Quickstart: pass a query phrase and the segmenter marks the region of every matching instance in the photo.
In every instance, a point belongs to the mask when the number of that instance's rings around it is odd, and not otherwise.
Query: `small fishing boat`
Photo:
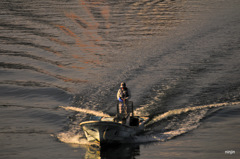
[[[117,115],[113,117],[107,117],[91,116],[89,121],[87,121],[80,123],[81,128],[82,127],[86,137],[89,142],[96,142],[100,144],[101,145],[105,144],[124,143],[129,143],[133,141],[135,136],[143,132],[144,130],[144,124],[148,121],[149,117],[144,117],[134,116],[133,107],[133,102],[127,101],[129,102],[124,103],[120,103],[120,101],[117,105]]]

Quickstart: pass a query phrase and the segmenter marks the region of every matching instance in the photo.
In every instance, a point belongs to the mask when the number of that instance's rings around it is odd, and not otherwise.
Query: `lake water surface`
[[[224,0],[128,0],[30,0],[1,0],[0,5],[0,149],[0,158],[7,159],[53,158],[72,159],[83,158],[87,159],[104,158],[135,158],[139,159],[172,158],[240,158],[240,64],[240,0]],[[146,131],[132,143],[102,148],[95,146],[89,146],[79,125],[80,122],[87,120],[89,110],[112,115],[116,114],[116,94],[121,81],[125,81],[131,90],[136,114],[152,118],[146,126]],[[66,110],[69,106],[84,109],[86,113]]]

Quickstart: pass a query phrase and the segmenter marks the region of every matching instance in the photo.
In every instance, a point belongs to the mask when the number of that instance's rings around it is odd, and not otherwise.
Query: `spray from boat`
[[[145,128],[143,133],[134,136],[129,142],[134,143],[140,143],[159,142],[166,141],[195,129],[200,125],[200,121],[210,115],[214,112],[218,110],[229,106],[240,105],[240,102],[226,102],[224,103],[217,103],[206,105],[176,109],[170,110],[166,112],[155,116],[151,118],[148,122],[144,123]],[[57,134],[57,138],[61,141],[66,143],[75,144],[87,145],[91,144],[85,137],[84,133],[80,126],[76,126],[67,131]],[[96,111],[68,106],[59,106],[67,110],[72,110],[77,112],[99,116],[102,118],[109,118],[109,115],[100,111]],[[140,114],[137,109],[133,112],[136,114]],[[84,121],[79,121],[82,122]]]
[[[105,117],[109,117],[111,116],[107,114],[100,111],[96,111],[87,109],[80,108],[69,106],[60,106],[58,107],[62,108],[66,110],[70,110],[83,113],[89,114],[97,116]]]

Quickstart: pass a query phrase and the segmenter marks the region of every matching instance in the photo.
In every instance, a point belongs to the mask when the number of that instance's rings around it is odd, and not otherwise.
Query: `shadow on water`
[[[120,159],[134,159],[135,157],[140,155],[140,149],[139,145],[133,144],[122,144],[118,145],[108,145],[100,147],[93,145],[87,147],[86,150],[85,159],[113,159],[111,158]]]

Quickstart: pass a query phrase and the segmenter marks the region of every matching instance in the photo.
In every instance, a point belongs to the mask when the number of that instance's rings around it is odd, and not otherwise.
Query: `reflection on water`
[[[106,47],[113,46],[118,47],[123,45],[127,46],[131,46],[130,42],[137,40],[139,37],[144,38],[155,35],[159,35],[163,34],[164,30],[168,29],[175,26],[184,19],[178,15],[184,10],[182,9],[184,1],[161,1],[157,0],[153,1],[147,1],[143,0],[134,2],[135,1],[114,1],[104,0],[98,1],[82,0],[78,2],[81,9],[81,13],[68,12],[64,14],[73,21],[76,26],[76,30],[71,30],[65,26],[58,26],[69,36],[75,39],[77,47],[78,46],[85,52],[94,52],[92,53],[100,52],[102,47]]]
[[[0,83],[3,85],[9,85],[17,87],[24,83],[35,82],[34,87],[53,87],[56,89],[64,89],[67,93],[74,94],[80,89],[97,81],[98,82],[106,76],[111,76],[108,69],[113,67],[117,64],[118,58],[122,54],[123,50],[133,47],[139,42],[154,36],[163,36],[170,28],[174,27],[185,19],[180,15],[184,10],[183,8],[184,0],[178,1],[162,1],[156,0],[150,1],[142,0],[138,1],[86,0],[60,1],[52,1],[44,0],[40,1],[34,0],[30,2],[26,0],[1,0],[0,5],[1,14],[0,23],[0,70],[2,74]],[[24,88],[30,88],[32,85],[24,85]],[[27,91],[21,94],[28,95]],[[14,92],[9,93],[15,96]]]
[[[58,66],[68,68],[83,68],[82,63],[89,65],[102,65],[102,56],[112,52],[117,49],[135,45],[134,41],[156,35],[163,35],[165,30],[174,26],[183,20],[179,13],[184,11],[182,9],[184,1],[161,1],[157,0],[151,1],[147,1],[143,0],[134,2],[135,1],[84,0],[60,2],[51,2],[47,1],[32,3],[17,0],[10,2],[4,0],[1,4],[1,21],[0,26],[1,34],[0,39],[2,43],[1,53],[8,53],[7,56],[13,56],[13,51],[16,55],[21,50],[29,56],[24,58],[38,57],[40,59],[46,59],[49,53],[53,55],[51,64],[58,63]],[[66,58],[71,60],[71,63],[65,61]],[[30,49],[33,51],[25,51]],[[40,51],[45,53],[40,54]],[[45,60],[44,62],[50,62]]]
[[[87,147],[87,150],[85,155],[85,159],[121,159],[134,159],[135,157],[140,155],[140,150],[139,145],[123,144],[119,144],[121,145],[111,145],[99,148],[98,146],[94,146],[94,145]]]

